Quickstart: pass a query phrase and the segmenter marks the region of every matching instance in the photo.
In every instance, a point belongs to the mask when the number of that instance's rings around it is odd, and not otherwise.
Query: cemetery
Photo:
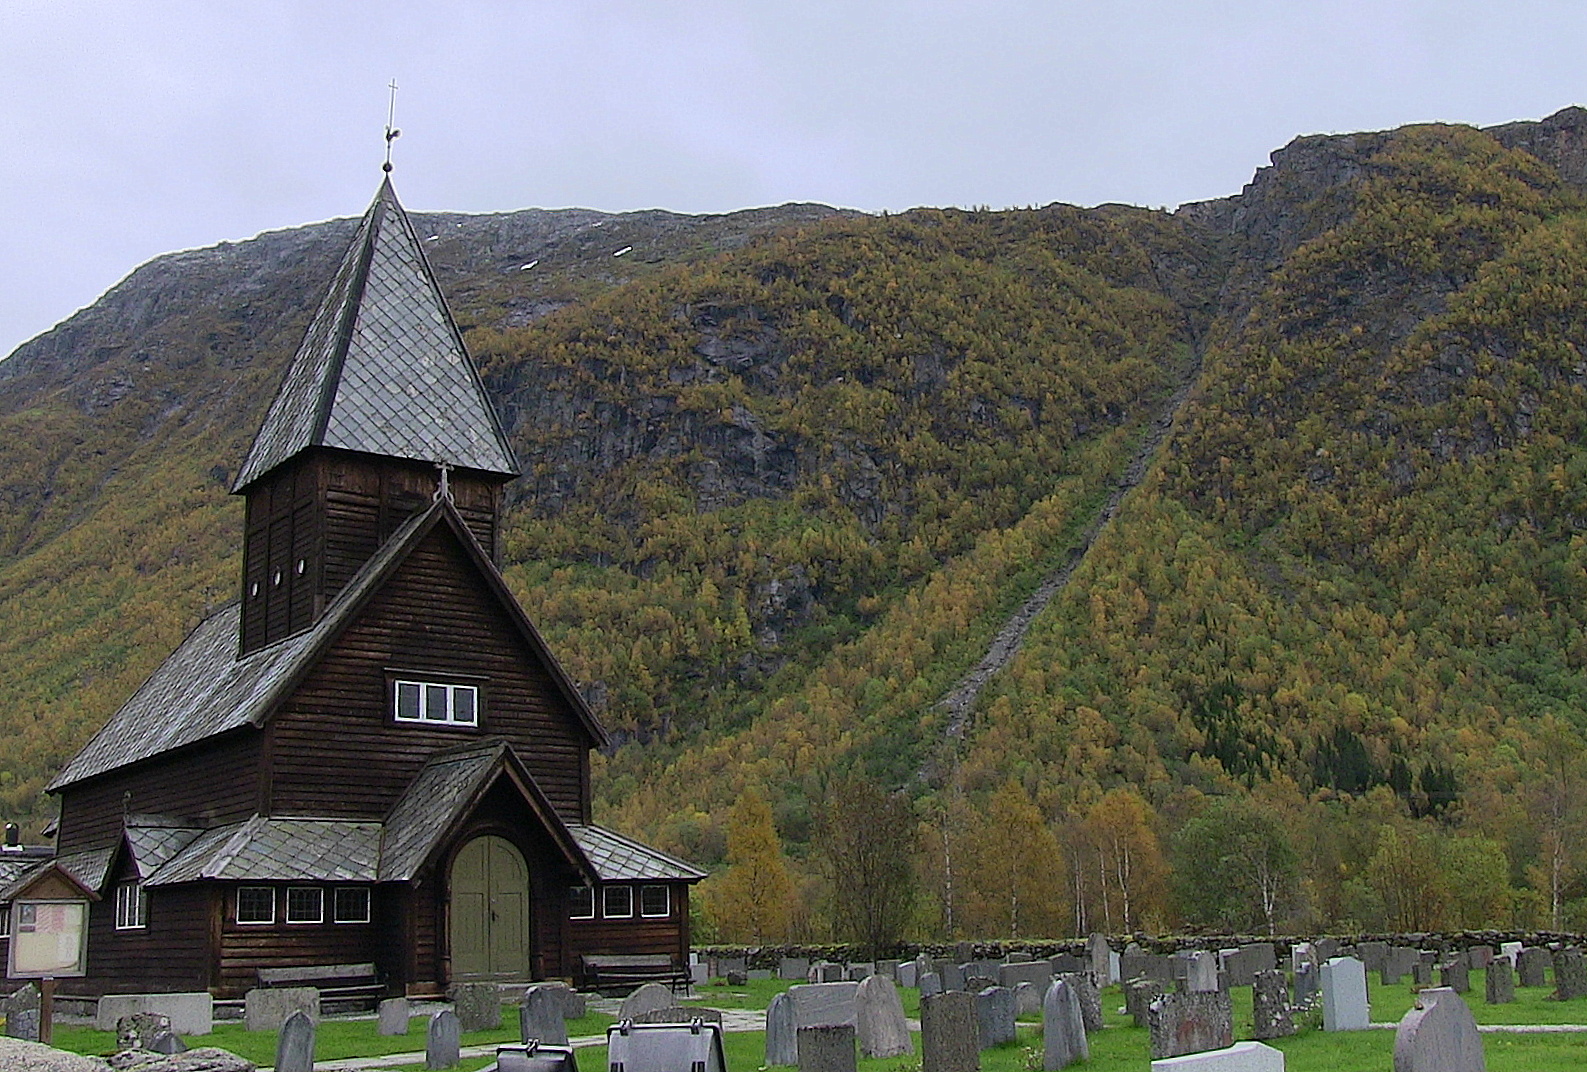
[[[1060,1069],[1117,1070],[1457,1072],[1570,1069],[1587,1066],[1587,997],[1580,989],[1580,952],[1569,947],[1431,948],[1364,941],[1349,946],[1323,939],[1310,942],[1246,942],[1168,953],[1095,940],[1083,955],[978,957],[921,954],[912,960],[847,963],[804,957],[726,956],[700,958],[687,992],[650,982],[621,997],[583,995],[562,984],[459,986],[445,1004],[388,999],[374,1015],[321,1015],[316,993],[261,992],[245,1020],[202,1020],[189,1002],[166,1002],[192,1034],[174,1032],[172,1017],[115,998],[101,1017],[68,1016],[54,1026],[54,1045],[78,1054],[108,1055],[132,1045],[160,1052],[228,1052],[259,1068],[306,1071],[341,1059],[390,1057],[360,1067],[563,1072],[605,1070],[619,1047],[626,1072],[669,1072],[671,1061],[722,1072],[790,1068],[811,1072],[1055,1072]],[[37,1037],[38,995],[27,988],[1,1003],[7,1036]]]

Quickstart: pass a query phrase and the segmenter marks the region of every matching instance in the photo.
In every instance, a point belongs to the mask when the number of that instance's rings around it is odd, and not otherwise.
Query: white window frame
[[[458,684],[403,677],[394,679],[391,697],[391,708],[394,721],[414,725],[451,726],[477,728],[480,724],[481,708],[480,686],[469,684]],[[403,714],[404,690],[412,690],[415,714]],[[461,701],[465,696],[469,702],[470,711],[467,717],[460,717]]]
[[[115,901],[115,931],[126,931],[147,929],[147,894],[139,881],[119,883],[116,888]]]
[[[239,926],[267,926],[275,924],[276,914],[276,893],[275,888],[270,886],[249,885],[238,887],[235,893],[234,910],[234,919]],[[242,899],[244,891],[262,891],[268,895],[269,901],[269,913],[268,918],[253,919],[244,919],[242,915]]]
[[[569,887],[569,919],[574,920],[592,920],[596,918],[596,900],[594,887],[585,885]],[[587,912],[581,910],[580,895],[587,895]]]
[[[337,887],[333,893],[333,922],[339,924],[356,924],[369,923],[372,917],[371,908],[371,892],[368,886]],[[361,914],[356,912],[344,912],[343,902],[344,896],[359,895],[361,902]]]
[[[601,900],[602,918],[609,919],[634,919],[634,905],[633,886],[624,884],[601,886]],[[621,890],[626,894],[627,902],[627,910],[623,912],[611,912],[611,895]]]
[[[325,922],[325,892],[322,886],[291,886],[286,890],[285,923],[292,925],[321,924]],[[317,910],[313,918],[295,915],[294,895],[313,894]]]
[[[671,908],[670,887],[663,884],[648,884],[640,887],[639,908],[641,918],[668,918],[671,914]],[[649,911],[646,904],[646,894],[659,890],[662,897],[662,910],[658,912]]]

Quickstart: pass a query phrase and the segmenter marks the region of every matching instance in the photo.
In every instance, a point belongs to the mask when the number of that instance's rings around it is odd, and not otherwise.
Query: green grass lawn
[[[1296,1036],[1270,1043],[1285,1052],[1287,1072],[1387,1072],[1393,1067],[1393,1030],[1328,1033],[1312,1028]],[[1483,1038],[1489,1072],[1574,1072],[1587,1068],[1587,1033],[1534,1035],[1484,1033]],[[1105,1030],[1090,1037],[1092,1059],[1080,1067],[1089,1072],[1144,1072],[1150,1059],[1147,1033],[1121,1012],[1122,996],[1117,987],[1103,993]],[[1564,1003],[1548,1001],[1546,988],[1518,988],[1515,1004],[1489,1007],[1483,1000],[1483,973],[1472,972],[1472,991],[1465,996],[1479,1024],[1587,1024],[1587,1000]],[[316,1044],[316,1060],[423,1051],[425,1022],[416,1016],[407,1036],[379,1037],[373,1020],[322,1022]],[[1018,1042],[982,1053],[982,1072],[1041,1072],[1040,1024],[1020,1023]],[[716,983],[699,988],[699,1004],[713,1008],[761,1009],[792,982],[759,980],[735,988]],[[264,1066],[274,1063],[275,1033],[249,1033],[236,1023],[224,1023],[210,1036],[192,1039],[189,1043],[220,1046]],[[764,1035],[759,1031],[726,1034],[724,1046],[729,1072],[756,1072],[764,1066]],[[1408,984],[1391,987],[1369,985],[1373,1022],[1396,1022],[1412,1007],[1414,992]],[[56,1029],[56,1045],[79,1053],[106,1054],[114,1048],[112,1034],[62,1025]],[[917,1057],[859,1061],[859,1072],[920,1072],[919,1039],[916,1035]],[[1251,989],[1234,989],[1236,1038],[1249,1038],[1251,1027]],[[595,1012],[568,1024],[570,1037],[603,1035],[613,1018]],[[464,1046],[517,1042],[514,1028],[464,1034]],[[599,1046],[577,1051],[581,1072],[606,1072],[606,1048]],[[918,1017],[919,991],[900,989],[908,1016]],[[471,1072],[493,1063],[493,1056],[467,1060],[458,1068]]]

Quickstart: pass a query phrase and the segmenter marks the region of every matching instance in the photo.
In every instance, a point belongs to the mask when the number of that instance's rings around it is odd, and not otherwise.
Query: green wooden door
[[[451,871],[450,949],[453,979],[527,980],[530,976],[529,910],[528,870],[520,853],[509,841],[496,836],[484,836],[467,843],[455,858]]]

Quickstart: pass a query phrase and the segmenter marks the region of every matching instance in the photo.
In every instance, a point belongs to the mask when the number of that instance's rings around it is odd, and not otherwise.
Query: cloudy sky
[[[0,0],[0,354],[62,320],[151,256],[362,210],[378,183],[389,80],[397,81],[397,187],[409,209],[489,212],[532,206],[715,212],[802,199],[864,209],[1120,201],[1160,207],[1235,193],[1272,151],[1300,133],[1352,131],[1434,120],[1484,125],[1544,115],[1587,99],[1587,3],[1537,0],[1082,0],[311,0]]]

